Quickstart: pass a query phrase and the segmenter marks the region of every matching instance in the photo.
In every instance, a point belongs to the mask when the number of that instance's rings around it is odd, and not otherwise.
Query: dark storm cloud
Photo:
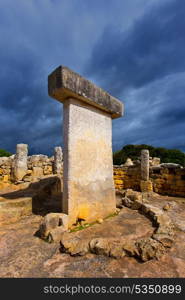
[[[83,74],[82,70],[90,55],[92,46],[101,34],[103,29],[108,24],[115,23],[115,19],[112,13],[113,7],[117,17],[117,26],[123,22],[125,26],[137,15],[141,13],[147,0],[134,0],[135,4],[135,9],[126,0],[124,5],[126,12],[121,13],[120,8],[123,4],[122,0],[117,0],[115,5],[113,0],[108,2],[105,0],[100,1],[68,0],[31,0],[27,1],[23,0],[16,1],[12,0],[1,0],[0,5],[0,123],[0,147],[13,152],[17,143],[28,143],[29,147],[30,153],[37,152],[52,154],[53,147],[61,144],[62,122],[61,109],[63,105],[49,98],[47,94],[47,75],[60,64],[66,65],[74,70]]]
[[[113,129],[113,141],[114,149],[118,149],[125,144],[130,143],[134,144],[145,143],[161,146],[175,148],[179,148],[185,152],[185,89],[184,85],[185,75],[185,7],[185,1],[162,1],[151,7],[126,31],[122,31],[122,28],[118,29],[107,27],[93,50],[91,59],[86,70],[87,74],[99,80],[105,89],[124,100],[125,104],[125,118],[116,120]]]
[[[161,0],[161,4],[151,7],[140,19],[136,21],[132,28],[125,32],[121,30],[117,30],[113,27],[107,27],[93,51],[89,68],[89,74],[99,76],[100,80],[104,77],[109,88],[117,93],[122,92],[123,89],[129,86],[138,88],[154,80],[161,78],[166,75],[173,73],[184,71],[185,67],[185,40],[184,36],[185,20],[185,1],[169,1],[164,4]]]
[[[116,121],[113,126],[115,135],[114,144],[115,149],[118,149],[125,144],[138,144],[147,143],[159,147],[176,148],[184,151],[185,147],[184,131],[185,125],[185,120],[184,115],[185,111],[185,84],[184,86],[185,72],[168,76],[142,87],[138,89],[130,89],[127,94],[125,117]]]
[[[120,96],[125,100],[126,108],[125,118],[114,121],[113,130],[113,143],[115,149],[127,143],[138,143],[142,142],[184,149],[184,141],[182,134],[184,103],[184,69],[185,63],[184,46],[184,1],[138,0],[117,1],[97,0],[93,1],[77,0],[26,0],[0,0],[0,7],[0,147],[13,152],[17,143],[28,143],[30,153],[41,153],[52,154],[54,146],[61,144],[62,122],[62,105],[47,96],[47,75],[60,64],[65,65],[94,81],[111,92],[115,96]],[[173,138],[169,138],[169,131],[168,126]]]
[[[44,73],[38,74],[42,67],[39,62],[39,59],[23,45],[21,49],[17,50],[14,54],[16,56],[16,60],[9,61],[8,66],[6,60],[0,64],[3,71],[0,75],[1,89],[1,107],[0,105],[1,120],[0,135],[4,138],[1,140],[2,148],[5,147],[13,151],[15,148],[16,143],[24,142],[30,144],[29,151],[41,151],[41,149],[47,152],[51,151],[50,144],[53,149],[53,143],[59,142],[59,139],[55,140],[57,133],[59,138],[61,135],[59,128],[57,122],[59,115],[61,119],[61,109],[59,109],[59,104],[52,102],[47,95],[46,84],[43,82],[48,80]],[[47,149],[43,149],[45,145],[43,139],[41,143],[40,138],[43,136],[47,136],[50,141],[47,146]]]
[[[30,153],[37,152],[52,154],[54,146],[61,144],[62,123],[61,106],[59,103],[50,99],[47,94],[47,76],[52,69],[62,62],[66,47],[72,47],[73,43],[72,38],[65,34],[65,27],[56,28],[57,22],[55,18],[60,13],[55,11],[55,17],[51,15],[54,10],[54,6],[47,1],[23,1],[17,2],[8,0],[0,3],[1,18],[0,21],[1,24],[0,29],[1,38],[0,43],[1,52],[0,61],[1,65],[0,74],[0,84],[1,88],[0,95],[0,148],[4,148],[10,151],[14,152],[17,143],[28,143],[29,147]],[[63,3],[63,9],[67,11],[66,0]],[[66,64],[68,61],[69,57],[65,57]],[[58,42],[58,34],[62,36]],[[61,18],[65,12],[60,12]],[[62,23],[65,26],[66,20]]]

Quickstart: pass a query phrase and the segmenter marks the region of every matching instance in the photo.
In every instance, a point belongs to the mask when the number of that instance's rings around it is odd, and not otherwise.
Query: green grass
[[[116,212],[114,213],[113,213],[104,218],[104,220],[108,219],[109,218],[117,216],[119,213],[120,212]]]
[[[82,225],[81,224],[76,226],[76,227],[70,230],[70,232],[76,232],[90,227],[96,224],[99,224],[98,221],[94,221],[96,222],[89,223]],[[120,212],[116,212],[114,213],[113,213],[104,218],[104,220],[109,219],[109,218],[117,216],[119,213]]]
[[[90,224],[88,223],[83,225],[79,225],[76,227],[70,230],[70,232],[74,232],[82,230],[92,226],[98,222],[95,222],[91,223]]]

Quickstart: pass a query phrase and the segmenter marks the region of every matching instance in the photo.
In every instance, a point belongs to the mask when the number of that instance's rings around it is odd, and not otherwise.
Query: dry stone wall
[[[157,166],[150,166],[150,173],[149,177],[153,184],[153,191],[160,194],[165,195],[174,196],[185,197],[185,168],[179,166],[174,164],[161,164]],[[115,186],[117,190],[126,189],[132,189],[140,192],[141,170],[139,164],[132,166],[114,166],[114,178]]]
[[[129,189],[140,190],[140,183],[141,177],[140,166],[136,165],[137,166],[133,165],[134,166],[114,166],[114,181],[116,189],[120,190],[123,189]]]
[[[0,181],[4,182],[8,182],[10,179],[11,174],[12,170],[12,166],[14,159],[14,154],[13,156],[7,157],[0,157]]]
[[[40,155],[36,155],[28,156],[27,159],[27,169],[25,172],[24,176],[20,178],[15,177],[15,155],[13,155],[9,157],[0,157],[0,183],[5,183],[26,182],[32,182],[37,180],[42,177],[55,174],[54,167],[54,157],[47,157],[49,156],[38,154]],[[59,175],[62,175],[63,169],[62,171],[62,166],[63,162],[61,160],[61,166]]]
[[[160,194],[165,195],[174,196],[185,197],[185,168],[179,166],[174,164],[159,164],[159,159],[157,165],[151,161],[150,164],[150,173],[149,177],[153,184],[153,191]],[[133,165],[127,166],[114,166],[114,182],[116,190],[128,189],[132,189],[140,192],[141,170],[139,161],[136,161]],[[22,181],[27,182],[32,182],[37,180],[45,176],[53,175],[55,174],[54,167],[54,156],[50,157],[41,154],[37,155],[28,156],[28,169],[25,176],[23,177]],[[8,157],[0,157],[0,185],[6,183],[15,181],[12,178],[12,170],[14,163],[14,155]],[[60,176],[64,172],[62,166]]]
[[[158,167],[152,167],[150,170],[150,177],[153,182],[154,193],[155,192],[156,192],[160,194],[174,196],[185,197],[185,168],[181,168],[177,166],[173,166],[173,164],[165,164]]]

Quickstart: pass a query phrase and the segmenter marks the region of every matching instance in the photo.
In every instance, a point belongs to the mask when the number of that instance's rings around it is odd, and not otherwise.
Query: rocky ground
[[[58,243],[47,243],[39,238],[36,233],[42,218],[40,215],[33,215],[24,217],[16,223],[1,226],[0,231],[0,277],[185,277],[185,199],[160,196],[156,194],[150,194],[147,198],[147,205],[154,207],[163,211],[166,217],[170,217],[174,224],[174,240],[171,248],[167,248],[163,254],[159,257],[142,262],[137,256],[133,257],[126,256],[114,258],[100,251],[86,251],[80,254],[79,247],[83,250],[83,246],[86,241],[100,239],[112,241],[116,239],[118,242],[124,239],[124,241],[133,241],[150,238],[156,229],[154,223],[140,211],[123,206],[118,215],[107,218],[102,224],[96,224],[88,228],[79,231],[66,234],[64,246],[66,246],[66,241],[80,241],[78,245],[74,242],[76,248],[76,244],[79,251],[72,253],[74,256],[69,255]]]
[[[48,243],[40,239],[36,233],[43,216],[31,214],[33,215],[23,217],[18,221],[11,224],[5,224],[0,227],[0,277],[185,277],[185,198],[180,198],[166,197],[151,193],[144,202],[143,212],[138,206],[139,201],[133,202],[129,200],[129,196],[124,198],[124,203],[127,207],[123,206],[120,211],[116,216],[111,216],[105,220],[101,224],[97,224],[82,230],[65,234],[61,246],[58,242],[54,243]],[[173,223],[173,244],[166,248],[162,248],[160,255],[152,259],[148,253],[152,250],[140,245],[139,251],[139,255],[135,255],[135,249],[129,247],[137,240],[157,242],[150,239],[156,231],[156,225],[153,221],[156,215],[160,218],[160,222],[167,222],[169,218]],[[117,246],[124,244],[124,250],[120,256]],[[91,245],[90,249],[85,246],[91,241]],[[161,220],[160,215],[161,211],[163,216]]]

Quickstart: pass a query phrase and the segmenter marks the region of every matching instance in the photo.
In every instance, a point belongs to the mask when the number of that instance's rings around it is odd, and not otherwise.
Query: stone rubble
[[[127,240],[124,238],[117,239],[111,238],[105,238],[99,237],[91,239],[84,239],[74,238],[70,239],[69,235],[65,236],[65,233],[62,237],[61,242],[61,252],[67,253],[71,255],[84,255],[89,252],[94,254],[101,255],[109,256],[115,258],[120,258],[124,256],[131,256],[135,257],[144,262],[154,258],[156,259],[160,259],[162,255],[166,252],[168,248],[171,248],[174,241],[175,234],[174,233],[174,226],[169,216],[167,216],[163,210],[155,206],[150,204],[147,200],[147,194],[143,193],[144,194],[129,189],[121,193],[125,196],[122,197],[122,204],[127,207],[131,209],[137,210],[143,214],[150,218],[156,228],[155,228],[153,233],[150,237],[136,240]]]
[[[39,232],[39,234],[41,238],[49,241],[50,242],[55,241],[59,241],[60,240],[63,233],[68,230],[68,217],[66,214],[60,213],[48,213],[43,219],[40,225]]]
[[[28,146],[25,144],[17,144],[17,151],[16,155],[13,155],[9,157],[0,157],[0,189],[6,187],[6,184],[20,184],[26,182],[28,183],[37,181],[45,176],[53,175],[56,174],[60,176],[63,172],[62,151],[61,147],[55,147],[58,149],[57,155],[50,157],[46,155],[39,154],[30,156],[27,156],[28,150]]]
[[[134,164],[130,158],[127,158],[126,163],[125,161],[124,166],[130,166],[134,165]]]
[[[160,159],[155,157],[149,160],[150,168],[149,170],[150,174],[150,181],[143,181],[141,184],[141,177],[140,160],[133,161],[134,165],[128,166],[114,166],[114,182],[116,190],[122,191],[122,189],[131,189],[139,191],[142,183],[143,191],[152,190],[152,184],[154,192],[164,195],[185,197],[185,168],[177,164],[168,163],[158,164],[155,163],[155,159],[159,162]],[[28,169],[26,175],[20,180],[15,182],[13,175],[13,170],[15,155],[8,157],[0,157],[0,190],[7,186],[11,184],[17,184],[19,185],[25,182],[30,183],[38,180],[46,176],[54,175],[54,156],[50,157],[43,155],[40,154],[36,155],[29,156],[27,161]],[[63,176],[63,161],[62,164],[61,172],[59,175]]]

